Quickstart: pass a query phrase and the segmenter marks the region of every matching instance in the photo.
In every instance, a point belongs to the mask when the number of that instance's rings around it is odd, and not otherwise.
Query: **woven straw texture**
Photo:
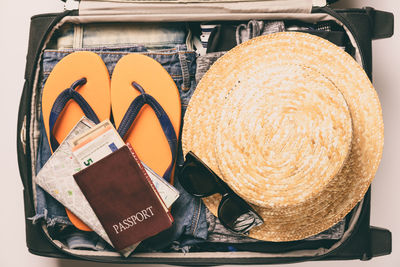
[[[250,231],[250,237],[270,241],[290,241],[302,239],[328,229],[344,217],[364,196],[377,170],[383,151],[383,123],[378,96],[362,68],[344,51],[324,39],[303,33],[277,33],[253,39],[234,48],[218,60],[203,77],[192,97],[185,115],[182,136],[182,145],[184,153],[192,151],[199,157],[237,193],[254,206],[264,220],[264,224]],[[220,196],[216,195],[202,199],[212,213],[216,214]]]

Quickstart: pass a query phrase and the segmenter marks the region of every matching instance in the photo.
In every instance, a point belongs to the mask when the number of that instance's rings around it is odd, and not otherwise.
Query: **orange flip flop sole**
[[[110,104],[110,79],[108,71],[101,57],[95,53],[87,51],[81,51],[69,54],[59,61],[53,69],[46,81],[43,89],[42,100],[42,109],[44,124],[48,140],[50,145],[49,122],[50,113],[55,100],[61,92],[68,88],[76,81],[82,78],[87,78],[87,83],[81,86],[76,89],[88,103],[96,114],[100,121],[110,118],[111,107]],[[71,100],[67,104],[58,118],[53,131],[56,139],[60,144],[76,124],[84,115],[83,112],[77,103]],[[67,210],[67,214],[74,225],[81,230],[91,230],[79,219]]]
[[[67,215],[69,219],[74,226],[80,230],[85,231],[94,231],[82,221],[74,214],[67,208],[65,208]]]
[[[82,78],[87,78],[87,83],[76,89],[94,110],[100,121],[110,118],[110,80],[107,68],[101,58],[96,53],[85,51],[71,53],[58,62],[50,74],[43,89],[42,102],[42,111],[45,128],[48,140],[50,141],[49,128],[49,119],[51,110],[55,100],[61,92],[68,88],[76,81]],[[59,117],[54,128],[54,136],[60,144],[79,120],[85,115],[77,103],[72,100],[68,102]]]
[[[114,69],[111,81],[111,99],[112,111],[116,127],[118,128],[128,108],[133,100],[141,93],[132,86],[132,82],[136,82],[144,89],[146,93],[154,97],[163,108],[170,119],[178,138],[179,134],[181,117],[181,110],[180,95],[175,83],[167,71],[163,68],[161,64],[147,56],[139,54],[130,54],[120,59]],[[170,164],[172,158],[170,148],[162,128],[151,106],[145,105],[141,110],[124,138],[125,142],[129,142],[141,160],[158,174],[162,176]]]

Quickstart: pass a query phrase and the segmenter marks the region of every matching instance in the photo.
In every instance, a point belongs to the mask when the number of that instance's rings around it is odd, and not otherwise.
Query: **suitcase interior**
[[[41,55],[54,32],[66,23],[81,24],[100,22],[123,22],[182,21],[186,22],[207,21],[232,21],[253,19],[266,20],[297,20],[305,22],[315,22],[333,20],[344,27],[355,50],[355,59],[366,69],[367,73],[371,78],[371,63],[370,38],[361,43],[351,24],[344,24],[341,16],[327,8],[315,9],[311,12],[306,13],[302,12],[300,7],[287,6],[273,7],[267,5],[259,7],[261,2],[251,2],[255,5],[246,5],[247,9],[238,11],[237,3],[231,3],[220,9],[215,8],[227,3],[204,3],[188,5],[177,9],[180,4],[174,3],[169,6],[154,10],[154,6],[159,4],[148,3],[141,4],[87,1],[82,1],[79,12],[69,11],[57,15],[53,14],[40,16],[32,19],[31,32],[37,22],[41,29],[41,34],[31,33],[27,67],[25,88],[21,101],[25,99],[30,103],[25,107],[26,112],[20,110],[19,127],[21,136],[27,135],[19,145],[19,162],[25,190],[24,194],[26,218],[35,216],[35,187],[32,183],[32,176],[35,172],[38,143],[40,104],[39,106],[39,88],[38,84]],[[77,257],[83,259],[106,262],[191,264],[191,265],[218,264],[238,264],[288,262],[321,259],[350,259],[354,258],[367,259],[380,254],[387,254],[391,250],[390,232],[378,229],[370,229],[369,220],[370,189],[363,200],[359,203],[348,216],[348,226],[342,238],[329,247],[320,247],[301,249],[279,253],[265,252],[249,252],[245,251],[227,252],[206,251],[185,253],[177,252],[149,253],[133,253],[129,258],[123,259],[117,252],[103,252],[67,249],[64,244],[56,240],[52,240],[44,223],[33,225],[27,218],[26,225],[28,249],[33,253],[53,257]],[[390,242],[371,248],[369,243],[372,235],[385,237]],[[151,12],[147,12],[149,8],[153,8]],[[258,7],[255,11],[254,6]]]

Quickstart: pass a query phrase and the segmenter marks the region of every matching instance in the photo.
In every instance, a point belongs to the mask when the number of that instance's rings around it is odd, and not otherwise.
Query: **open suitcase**
[[[35,171],[39,134],[38,96],[40,91],[39,83],[43,52],[59,28],[64,24],[84,25],[88,23],[139,22],[186,22],[190,23],[214,21],[247,21],[251,19],[264,20],[295,20],[310,23],[332,20],[344,28],[354,49],[355,58],[362,66],[371,79],[372,73],[371,40],[390,37],[393,33],[393,14],[368,8],[358,9],[333,10],[323,1],[311,9],[311,0],[297,1],[286,0],[282,1],[235,1],[231,0],[217,1],[190,0],[184,1],[137,1],[133,0],[121,1],[88,1],[82,0],[79,5],[74,1],[67,1],[67,10],[61,13],[45,14],[32,17],[25,75],[25,82],[21,98],[18,119],[17,136],[18,160],[21,178],[24,186],[24,196],[26,227],[26,240],[29,251],[34,254],[49,257],[70,258],[113,263],[160,263],[184,265],[251,264],[286,263],[313,260],[340,260],[355,259],[366,260],[391,253],[391,234],[389,230],[370,226],[370,189],[364,198],[346,217],[347,227],[342,237],[334,242],[290,242],[268,243],[258,248],[251,246],[241,251],[218,250],[210,246],[204,246],[186,253],[170,251],[134,253],[129,258],[122,258],[118,253],[86,250],[68,249],[60,242],[52,239],[44,223],[32,224],[31,218],[35,216],[35,186],[32,182]]]

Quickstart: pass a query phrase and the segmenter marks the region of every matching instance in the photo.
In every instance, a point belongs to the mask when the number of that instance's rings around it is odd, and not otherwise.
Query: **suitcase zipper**
[[[265,2],[265,0],[159,0],[156,2],[153,0],[119,0],[118,2],[122,4],[126,3],[139,4],[137,3],[147,4],[151,3],[168,4],[180,3],[181,4],[194,4],[215,3],[219,3],[217,2],[223,3],[256,2]],[[80,0],[61,0],[66,3],[64,5],[64,10],[79,10]],[[312,0],[312,7],[324,7],[328,5],[333,2],[336,2],[336,0]],[[98,2],[116,2],[111,0],[95,0]]]
[[[26,155],[26,118],[27,120],[26,115],[25,115],[23,119],[23,120],[20,132],[20,140],[22,147],[24,155]]]
[[[61,0],[66,3],[64,5],[64,10],[78,10],[79,8],[80,0]],[[332,3],[337,2],[337,0],[312,0],[313,4],[311,5],[314,7],[325,7]],[[168,3],[173,2],[185,2],[189,3],[202,2],[208,2],[206,1],[163,1]],[[153,1],[148,1],[120,0],[120,2],[140,2],[144,3],[147,2],[151,2]],[[97,0],[99,1],[108,2],[110,1],[104,0]],[[258,1],[262,1],[264,0],[260,0]]]

